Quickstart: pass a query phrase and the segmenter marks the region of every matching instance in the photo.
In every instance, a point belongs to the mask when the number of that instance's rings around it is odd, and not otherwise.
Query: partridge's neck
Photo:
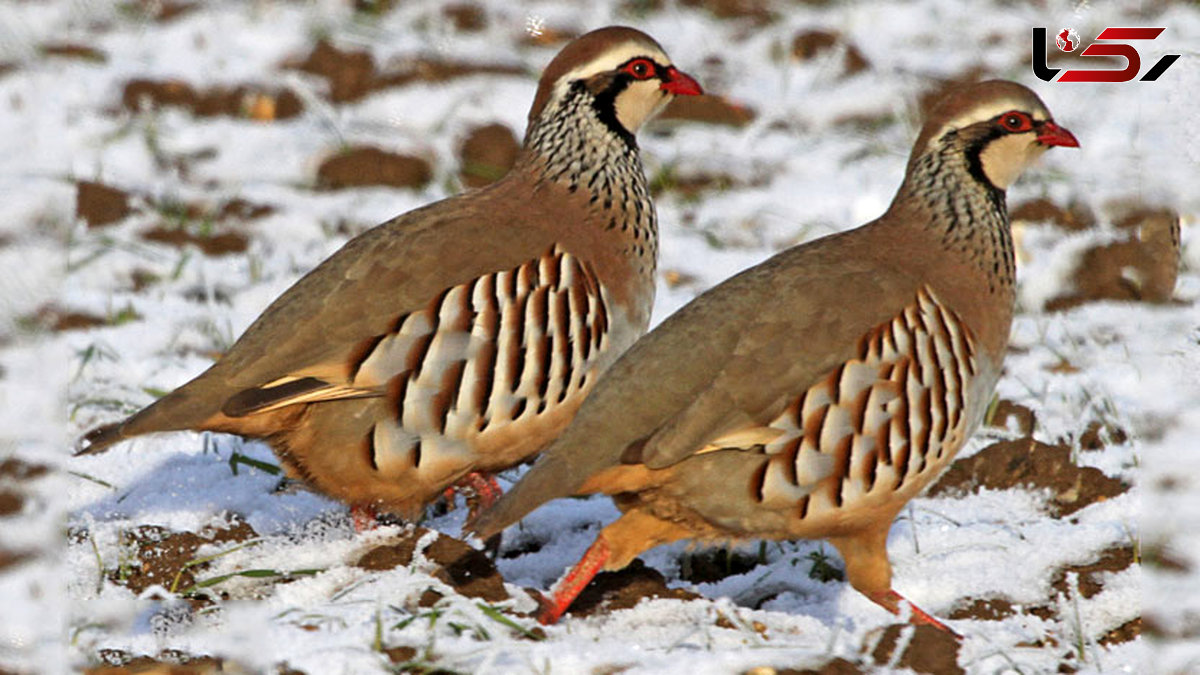
[[[1015,268],[1011,230],[1009,225],[1004,191],[997,189],[988,182],[977,162],[972,165],[970,157],[978,156],[951,143],[941,148],[926,153],[911,163],[905,181],[897,195],[895,206],[909,206],[917,217],[902,219],[928,229],[945,248],[945,252],[978,269],[984,278],[990,293],[1009,297],[1014,292]]]
[[[525,141],[525,151],[522,158],[542,179],[559,183],[573,193],[585,193],[598,213],[604,229],[628,238],[627,249],[640,260],[641,273],[653,275],[657,253],[657,230],[656,217],[635,140],[631,134],[616,132],[611,126],[616,120],[605,121],[598,112],[593,97],[578,85],[556,104],[552,103],[529,127]]]

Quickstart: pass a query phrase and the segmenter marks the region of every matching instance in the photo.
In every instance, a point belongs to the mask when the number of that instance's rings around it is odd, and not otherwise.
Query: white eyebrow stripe
[[[604,52],[597,58],[582,64],[564,74],[559,81],[568,83],[578,79],[585,79],[598,73],[613,70],[631,59],[638,57],[646,57],[663,66],[670,66],[671,62],[665,54],[649,45],[634,43],[626,43]]]
[[[1015,110],[1029,112],[1035,122],[1041,122],[1050,119],[1049,112],[1040,106],[1029,110],[1030,101],[1026,99],[1011,98],[1007,97],[990,101],[987,105],[983,105],[970,109],[951,119],[941,126],[931,138],[936,139],[942,138],[947,132],[963,128],[972,124],[992,119],[1004,113]]]

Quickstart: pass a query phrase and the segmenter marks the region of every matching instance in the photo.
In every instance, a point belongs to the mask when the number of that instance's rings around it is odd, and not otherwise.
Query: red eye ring
[[[657,70],[655,63],[649,59],[645,58],[638,58],[630,61],[621,68],[621,71],[631,75],[634,79],[641,80],[646,80],[656,76]]]
[[[999,116],[998,122],[1001,127],[1010,132],[1023,132],[1032,130],[1033,126],[1032,120],[1026,113],[1013,110],[1005,113]]]

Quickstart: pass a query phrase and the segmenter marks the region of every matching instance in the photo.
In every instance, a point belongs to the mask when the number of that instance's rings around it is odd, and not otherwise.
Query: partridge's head
[[[1003,192],[1035,160],[1051,146],[1079,147],[1078,141],[1070,131],[1056,124],[1047,108],[1033,91],[1017,83],[994,80],[965,86],[947,95],[930,115],[913,150],[910,167],[921,157],[931,152],[942,152],[949,148],[956,148],[966,153],[968,165],[975,178]]]
[[[553,114],[574,96],[583,93],[595,108],[598,117],[620,136],[630,139],[645,121],[660,110],[676,95],[700,95],[702,91],[698,83],[690,76],[676,68],[658,43],[642,32],[628,27],[612,26],[590,32],[572,41],[554,58],[544,71],[529,116],[531,126],[542,114]]]

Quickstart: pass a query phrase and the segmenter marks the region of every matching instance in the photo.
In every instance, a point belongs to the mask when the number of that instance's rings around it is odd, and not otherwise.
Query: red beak
[[[1048,121],[1041,124],[1038,130],[1037,141],[1045,145],[1050,146],[1079,147],[1079,142],[1070,131],[1057,125],[1054,122]]]
[[[702,95],[703,91],[698,82],[694,78],[672,66],[667,68],[662,84],[659,89],[675,95]]]

